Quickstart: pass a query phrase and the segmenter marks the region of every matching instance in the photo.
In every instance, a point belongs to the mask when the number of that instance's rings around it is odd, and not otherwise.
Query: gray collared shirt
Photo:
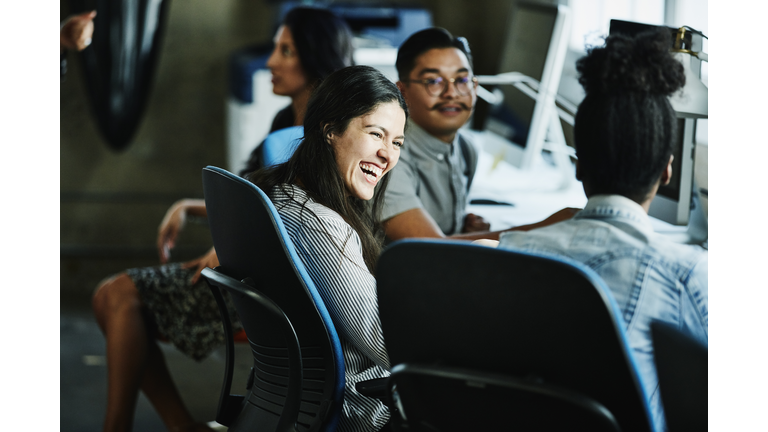
[[[434,137],[410,120],[398,163],[390,174],[390,180],[385,196],[381,220],[385,221],[406,211],[416,208],[423,208],[435,221],[446,236],[461,232],[463,225],[469,187],[476,171],[477,151],[470,141],[459,130],[452,143],[448,144]]]

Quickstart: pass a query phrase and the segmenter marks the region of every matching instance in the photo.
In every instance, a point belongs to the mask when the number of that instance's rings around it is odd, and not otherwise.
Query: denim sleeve
[[[691,269],[685,285],[687,297],[689,301],[684,304],[683,314],[682,319],[683,329],[704,344],[708,344],[708,253],[703,253],[701,257]]]

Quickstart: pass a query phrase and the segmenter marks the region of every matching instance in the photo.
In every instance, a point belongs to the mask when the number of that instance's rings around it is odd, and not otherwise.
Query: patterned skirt
[[[141,300],[154,320],[160,336],[166,339],[182,352],[197,361],[203,360],[216,348],[224,343],[224,332],[218,306],[205,280],[201,277],[196,284],[191,285],[190,281],[196,269],[183,269],[181,262],[156,267],[134,268],[126,271],[138,289]],[[234,333],[242,328],[229,295],[225,293],[224,297],[227,304]]]

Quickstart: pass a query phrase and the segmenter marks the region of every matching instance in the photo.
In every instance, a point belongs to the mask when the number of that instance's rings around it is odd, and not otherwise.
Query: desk
[[[587,201],[580,181],[575,179],[575,167],[571,167],[571,173],[565,173],[543,157],[537,157],[529,170],[521,170],[503,160],[495,160],[494,156],[484,148],[486,136],[492,132],[468,131],[479,154],[477,171],[469,193],[469,200],[484,199],[510,203],[514,206],[500,205],[487,205],[469,204],[467,211],[482,216],[491,224],[491,230],[502,230],[510,227],[538,222],[565,207],[583,208]],[[684,243],[688,241],[687,226],[676,226],[652,217],[651,223],[655,231],[668,237],[673,241]]]
[[[493,155],[484,149],[485,137],[493,132],[485,132],[469,131],[478,152],[478,161],[476,174],[469,192],[469,199],[489,199],[513,204],[513,206],[499,205],[485,205],[469,204],[468,211],[484,217],[491,225],[491,230],[499,230],[514,226],[538,222],[565,207],[583,208],[587,201],[581,183],[575,177],[575,168],[571,167],[571,173],[565,173],[542,157],[535,158],[531,168],[527,170],[522,170],[502,160],[495,160]]]

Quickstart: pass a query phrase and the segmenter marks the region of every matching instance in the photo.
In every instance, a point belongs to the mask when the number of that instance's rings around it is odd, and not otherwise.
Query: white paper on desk
[[[487,152],[479,148],[478,166],[469,195],[469,199],[482,198],[511,203],[515,206],[493,205],[470,205],[467,211],[480,215],[491,224],[491,230],[500,230],[515,226],[538,222],[565,207],[583,208],[587,200],[580,182],[573,178],[563,189],[563,172],[540,158],[529,170],[521,170],[502,160],[496,162],[494,168],[494,157]]]

